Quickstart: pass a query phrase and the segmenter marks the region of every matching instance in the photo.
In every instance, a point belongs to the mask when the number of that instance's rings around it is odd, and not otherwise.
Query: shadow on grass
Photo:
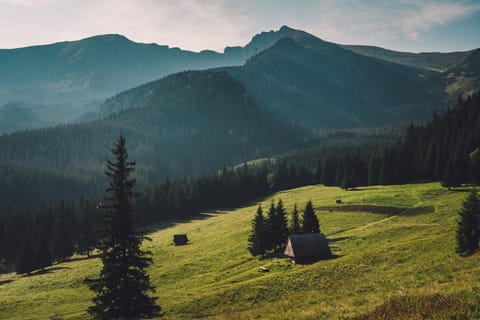
[[[330,257],[324,258],[307,259],[303,259],[299,261],[295,261],[295,264],[302,265],[310,265],[323,261],[338,259],[338,258],[342,257],[342,255],[334,254],[333,253]]]
[[[207,220],[207,219],[225,214],[229,211],[245,209],[246,208],[251,207],[265,201],[269,198],[275,194],[269,194],[267,195],[261,196],[242,203],[242,204],[237,207],[223,207],[218,209],[206,210],[202,212],[188,217],[178,218],[174,219],[174,218],[158,222],[152,222],[150,225],[141,227],[138,231],[143,234],[152,233],[173,227],[182,224],[191,223],[191,222]],[[253,212],[256,212],[256,207]]]
[[[39,270],[32,272],[31,273],[22,275],[22,277],[30,277],[53,273],[54,271],[68,269],[72,269],[69,267],[51,267],[51,268]]]
[[[0,282],[0,286],[6,284],[13,282],[15,280],[9,279],[5,280],[1,280]]]
[[[414,207],[406,209],[399,213],[400,216],[413,216],[427,214],[435,212],[435,207],[433,206],[423,206],[419,207]]]

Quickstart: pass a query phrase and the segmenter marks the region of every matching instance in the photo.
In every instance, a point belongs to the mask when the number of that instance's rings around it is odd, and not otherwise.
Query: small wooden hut
[[[186,234],[175,234],[173,237],[173,241],[176,246],[181,245],[186,245],[188,243],[188,239]]]
[[[331,257],[332,253],[326,239],[324,235],[320,233],[312,233],[310,234],[297,234],[289,236],[287,245],[284,254],[290,257],[294,262],[298,263],[307,262],[325,259]]]

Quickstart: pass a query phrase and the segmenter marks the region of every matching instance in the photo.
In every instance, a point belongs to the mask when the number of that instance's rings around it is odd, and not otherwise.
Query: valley
[[[0,141],[0,319],[64,320],[111,319],[340,319],[345,320],[480,319],[480,197],[477,190],[480,179],[480,43],[478,37],[480,6],[472,0],[415,2],[393,1],[385,4],[351,1],[278,3],[181,0],[174,3],[149,1],[85,2],[50,0],[46,2],[0,1]]]
[[[479,270],[479,254],[464,259],[455,254],[455,228],[458,211],[466,194],[464,189],[449,191],[440,187],[438,183],[401,185],[361,187],[354,191],[345,191],[335,187],[309,186],[280,192],[251,202],[236,209],[224,209],[205,213],[189,221],[171,221],[149,228],[148,234],[153,240],[143,245],[154,252],[154,263],[148,270],[157,289],[156,295],[165,313],[164,319],[186,319],[202,317],[217,319],[273,318],[278,319],[327,319],[336,318],[353,319],[364,314],[374,314],[377,307],[389,301],[411,301],[409,308],[391,309],[391,319],[415,318],[427,313],[432,319],[462,314],[472,316],[480,297],[480,290],[476,277]],[[3,298],[0,310],[3,319],[43,319],[57,316],[66,319],[88,319],[85,310],[90,303],[90,293],[82,282],[85,277],[93,276],[99,271],[100,260],[74,256],[71,261],[54,265],[30,276],[0,275],[0,293]],[[266,209],[272,200],[283,199],[287,211],[291,212],[294,202],[301,207],[311,198],[323,232],[327,237],[335,258],[306,265],[291,264],[289,259],[269,257],[263,260],[252,257],[245,248],[251,220],[259,203]],[[178,233],[186,233],[191,241],[187,246],[177,247],[172,245],[172,236]],[[398,207],[406,210],[375,212],[374,207]],[[258,268],[264,266],[271,270],[267,273],[258,273]],[[438,308],[435,301],[443,301],[443,308]],[[344,204],[335,205],[335,199],[342,199]]]

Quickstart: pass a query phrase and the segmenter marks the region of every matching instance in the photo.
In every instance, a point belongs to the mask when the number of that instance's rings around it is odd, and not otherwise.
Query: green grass
[[[154,264],[149,270],[159,301],[165,313],[164,319],[186,319],[203,317],[217,319],[319,319],[358,318],[387,319],[396,313],[398,319],[421,318],[426,309],[430,317],[442,319],[458,315],[469,317],[480,300],[480,253],[464,259],[455,254],[455,231],[457,212],[467,193],[443,189],[436,183],[411,185],[361,188],[354,191],[345,191],[332,187],[310,186],[282,192],[241,208],[206,214],[198,219],[161,226],[150,234],[152,241],[144,245],[154,253]],[[88,319],[85,309],[90,304],[91,294],[82,282],[83,278],[96,276],[100,268],[99,259],[80,259],[52,266],[43,274],[25,277],[8,274],[0,278],[0,319],[47,319],[60,314],[65,319]],[[335,259],[305,265],[293,265],[285,258],[260,260],[250,256],[246,249],[250,223],[259,202],[267,209],[271,200],[280,198],[290,212],[296,202],[301,209],[310,198],[317,212],[322,230],[329,239]],[[172,245],[173,233],[187,233],[191,242],[188,246],[176,247]],[[269,273],[257,272],[260,266],[270,267]],[[335,199],[342,199],[343,204],[336,206]],[[393,314],[389,317],[381,317],[385,312]]]

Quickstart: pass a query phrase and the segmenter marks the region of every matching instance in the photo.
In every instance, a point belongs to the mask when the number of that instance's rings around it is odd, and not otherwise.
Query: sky
[[[225,46],[246,45],[254,35],[263,31],[277,30],[283,25],[306,31],[322,39],[336,43],[373,45],[400,51],[421,52],[439,51],[443,52],[467,50],[480,47],[480,0],[393,0],[389,1],[371,0],[190,0],[0,0],[0,48],[13,48],[71,40],[76,40],[99,34],[121,34],[136,42],[155,43],[195,51],[209,49],[222,52]]]

